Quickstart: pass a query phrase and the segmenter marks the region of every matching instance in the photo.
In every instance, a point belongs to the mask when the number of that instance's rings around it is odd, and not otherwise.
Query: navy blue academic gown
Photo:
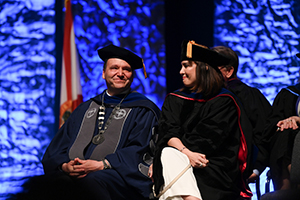
[[[147,198],[151,192],[152,182],[150,178],[139,170],[139,165],[150,166],[142,160],[145,153],[150,151],[149,142],[151,140],[153,127],[157,125],[160,110],[157,106],[143,95],[136,92],[131,92],[124,100],[121,105],[121,108],[132,108],[123,126],[119,143],[116,148],[115,152],[105,156],[113,169],[102,170],[91,173],[80,180],[74,180],[79,183],[81,182],[85,185],[89,185],[89,192],[95,195],[99,199],[127,199],[126,194],[130,195],[132,199],[144,197]],[[76,138],[84,116],[92,101],[94,101],[101,105],[102,94],[106,95],[104,100],[106,108],[105,122],[115,106],[120,102],[124,95],[116,96],[108,96],[105,92],[101,94],[79,105],[71,115],[67,121],[55,136],[46,151],[42,161],[44,169],[46,175],[51,175],[58,176],[62,175],[61,165],[70,161],[69,154],[70,149]],[[92,142],[85,148],[84,155],[85,159],[88,159],[96,146]],[[99,190],[104,184],[107,190],[107,197],[104,197],[103,191]],[[98,119],[96,120],[93,136],[98,133]]]

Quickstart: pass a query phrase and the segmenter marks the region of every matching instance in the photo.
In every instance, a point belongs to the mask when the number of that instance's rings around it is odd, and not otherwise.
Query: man
[[[45,154],[42,161],[46,175],[58,177],[67,184],[69,183],[74,188],[71,193],[75,198],[80,196],[89,199],[113,200],[130,199],[141,199],[148,198],[151,191],[152,183],[151,179],[147,176],[148,168],[151,163],[151,150],[149,145],[154,127],[157,125],[159,109],[156,105],[140,93],[131,91],[130,87],[133,81],[133,70],[144,67],[143,60],[129,50],[112,45],[109,45],[97,51],[104,63],[102,78],[106,81],[107,89],[97,96],[81,104],[71,115],[67,121],[54,137]]]
[[[229,64],[225,66],[220,66],[219,68],[227,84],[227,89],[234,93],[242,103],[245,112],[249,119],[252,126],[252,135],[252,139],[255,146],[253,149],[254,153],[253,155],[254,160],[252,165],[253,169],[253,174],[251,168],[247,170],[251,170],[250,175],[247,182],[254,182],[264,170],[268,164],[269,153],[268,150],[268,141],[265,135],[264,131],[268,116],[272,113],[272,108],[270,104],[263,94],[256,88],[251,87],[242,82],[237,76],[238,67],[239,63],[238,56],[231,48],[223,46],[219,46],[211,48],[221,54],[225,55],[231,60]]]
[[[275,191],[264,194],[261,199],[266,200],[287,200],[285,199],[294,200],[299,200],[300,195],[299,172],[299,143],[298,136],[299,138],[300,112],[300,79],[298,79],[297,83],[281,89],[280,91],[276,96],[272,105],[273,110],[268,122],[267,132],[271,138],[270,143],[270,175]],[[300,52],[295,55],[300,59]]]
[[[300,100],[300,83],[298,78],[298,82],[294,85],[291,85],[287,87],[282,89],[276,96],[272,105],[273,111],[271,116],[268,122],[268,134],[271,138],[270,147],[270,173],[273,183],[275,190],[288,190],[294,187],[295,189],[295,182],[291,181],[290,172],[291,174],[291,166],[292,154],[294,146],[294,141],[296,136],[300,130],[298,126],[300,123],[300,108],[299,104]],[[295,55],[300,59],[300,52]]]

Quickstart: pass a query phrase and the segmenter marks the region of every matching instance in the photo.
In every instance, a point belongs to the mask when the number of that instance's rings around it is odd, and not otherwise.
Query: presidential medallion
[[[94,136],[92,140],[93,144],[98,145],[104,142],[105,139],[103,135],[99,134],[95,136]]]

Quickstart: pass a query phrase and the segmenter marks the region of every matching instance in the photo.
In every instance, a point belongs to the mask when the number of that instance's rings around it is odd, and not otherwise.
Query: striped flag
[[[60,105],[59,127],[61,127],[67,119],[71,113],[83,100],[82,95],[82,91],[80,82],[80,78],[79,63],[75,41],[75,37],[73,25],[73,21],[71,9],[71,4],[70,0],[66,0],[65,3],[65,9],[66,7],[65,16],[63,46],[62,70],[61,77]]]

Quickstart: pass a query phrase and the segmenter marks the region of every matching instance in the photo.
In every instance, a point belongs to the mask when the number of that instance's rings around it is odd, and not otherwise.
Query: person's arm
[[[277,131],[283,131],[283,130],[292,128],[294,130],[298,129],[298,125],[300,122],[300,117],[296,116],[292,116],[290,117],[285,119],[278,122],[277,125],[278,128]]]
[[[76,138],[78,131],[80,128],[81,122],[90,103],[83,103],[78,106],[72,113],[68,119],[65,123],[59,130],[54,137],[48,147],[43,157],[42,162],[45,174],[52,175],[66,173],[62,168],[63,163],[69,163],[70,161],[68,150]]]
[[[85,176],[85,174],[84,169],[80,168],[75,168],[75,167],[78,163],[78,161],[72,160],[67,163],[63,163],[61,167],[61,169],[62,171],[70,176],[75,177]]]
[[[190,151],[189,149],[185,147],[179,138],[173,137],[168,142],[168,146],[174,147],[180,151],[181,152],[187,155],[189,159],[192,166],[196,168],[202,168],[207,166],[209,162],[206,158],[207,157],[203,154]]]
[[[76,178],[81,178],[85,177],[89,173],[101,170],[106,170],[104,169],[110,168],[110,166],[109,162],[105,159],[101,161],[91,160],[82,160],[78,158],[75,158],[74,161],[70,161],[69,163],[64,163],[62,166],[62,170],[67,173],[71,176],[78,177]]]

